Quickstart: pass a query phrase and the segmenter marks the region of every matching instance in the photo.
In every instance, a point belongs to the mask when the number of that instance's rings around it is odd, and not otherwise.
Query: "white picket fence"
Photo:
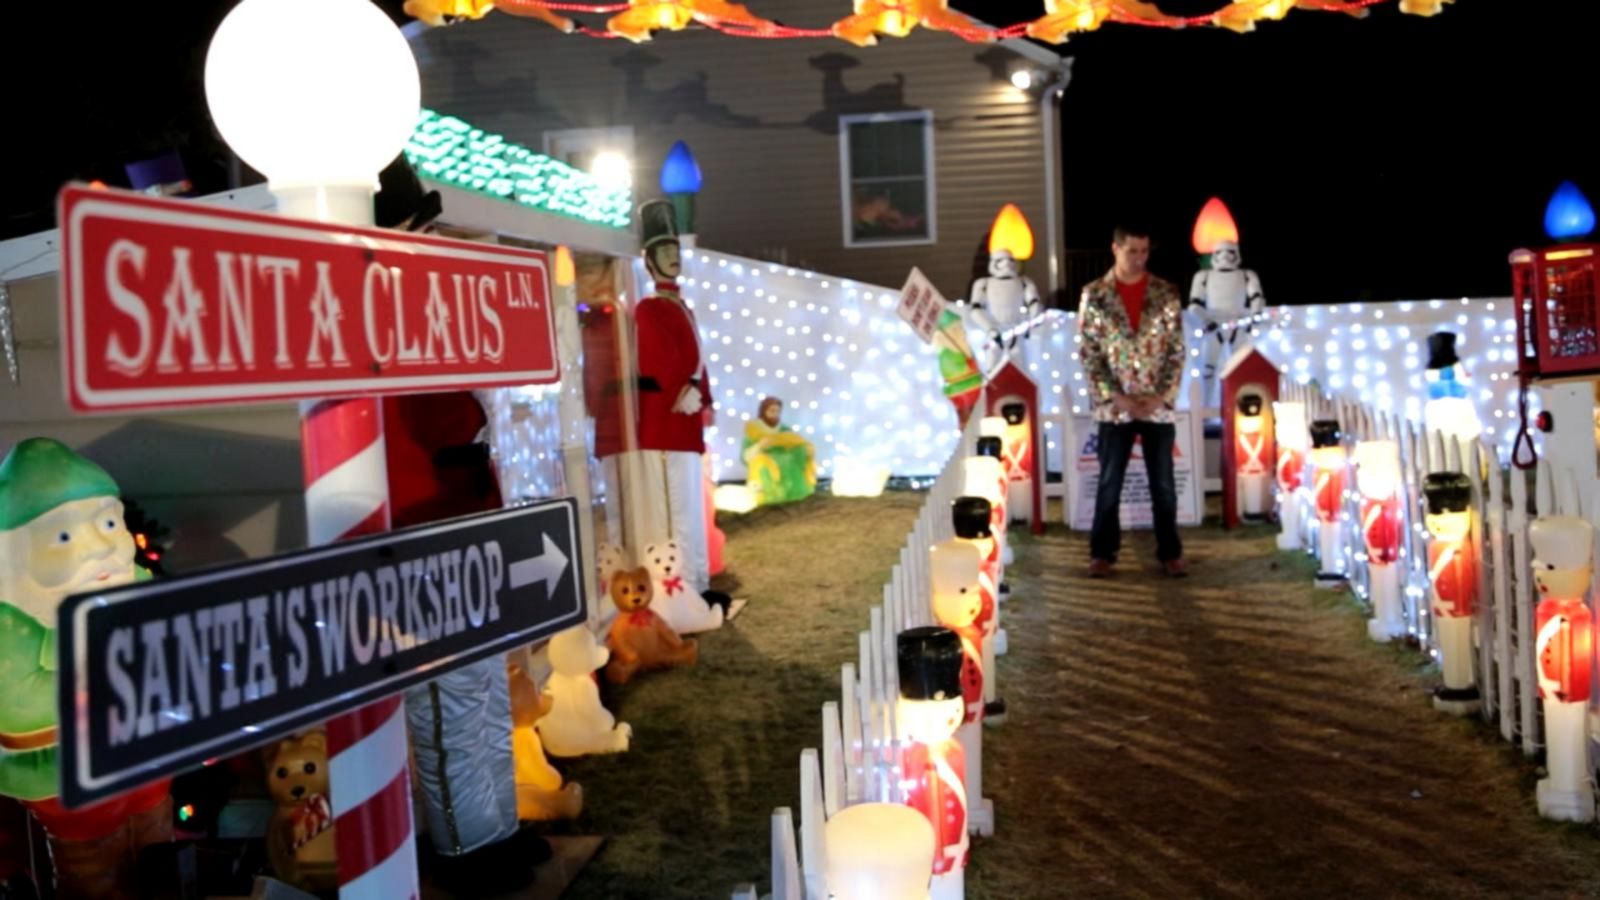
[[[772,815],[772,900],[826,900],[824,832],[825,821],[842,809],[861,802],[903,802],[899,762],[903,745],[894,716],[898,696],[897,637],[903,630],[933,624],[929,563],[932,545],[954,536],[951,514],[952,502],[963,492],[963,461],[973,453],[979,432],[980,415],[972,415],[956,447],[932,485],[883,592],[882,602],[869,610],[868,629],[858,634],[858,661],[841,665],[841,699],[822,705],[822,750],[807,748],[800,753],[800,808],[797,842],[795,817],[790,807],[777,808]],[[743,885],[734,891],[733,900],[757,900],[761,896],[754,885]]]
[[[1480,578],[1475,626],[1477,681],[1483,700],[1484,720],[1497,725],[1502,737],[1532,756],[1544,745],[1535,671],[1533,622],[1537,596],[1531,575],[1528,524],[1545,515],[1580,515],[1600,525],[1600,479],[1541,458],[1531,473],[1504,463],[1486,441],[1460,442],[1422,428],[1416,422],[1341,398],[1323,396],[1315,387],[1284,383],[1280,399],[1306,403],[1307,421],[1332,418],[1339,422],[1348,448],[1366,439],[1394,439],[1400,446],[1404,479],[1403,601],[1408,629],[1429,653],[1438,656],[1428,605],[1427,533],[1423,525],[1422,479],[1431,471],[1463,472],[1473,482],[1475,510],[1473,539],[1479,548]],[[1360,498],[1353,476],[1346,479],[1344,544],[1345,568],[1357,597],[1368,597],[1366,555],[1358,523]],[[1302,546],[1314,549],[1317,524],[1309,491],[1303,487],[1296,500],[1302,504]],[[1575,437],[1589,438],[1585,430]]]

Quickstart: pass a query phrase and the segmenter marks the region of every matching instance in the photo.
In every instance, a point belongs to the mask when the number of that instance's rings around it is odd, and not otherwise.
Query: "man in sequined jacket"
[[[1176,577],[1187,573],[1177,526],[1173,454],[1175,442],[1174,407],[1179,392],[1185,358],[1182,297],[1174,285],[1148,272],[1149,234],[1135,228],[1118,227],[1112,245],[1116,261],[1112,271],[1084,288],[1078,318],[1081,363],[1089,381],[1098,433],[1099,478],[1091,539],[1090,576],[1107,577],[1120,549],[1121,532],[1119,506],[1127,466],[1136,442],[1141,444],[1148,477],[1158,557],[1167,575]]]

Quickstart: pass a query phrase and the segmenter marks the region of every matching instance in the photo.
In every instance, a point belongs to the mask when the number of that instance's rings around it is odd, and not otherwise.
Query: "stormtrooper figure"
[[[1238,348],[1249,344],[1252,331],[1238,321],[1264,309],[1264,299],[1257,275],[1253,270],[1241,268],[1241,257],[1238,244],[1233,241],[1219,241],[1211,255],[1211,267],[1197,272],[1192,283],[1189,305],[1204,332],[1201,356],[1207,404],[1216,404],[1217,368]]]
[[[973,284],[970,313],[971,324],[985,336],[986,369],[991,372],[997,369],[1008,355],[1020,364],[1021,347],[1019,338],[1026,338],[1032,330],[1028,324],[1041,310],[1042,302],[1037,288],[1032,280],[1021,275],[1019,263],[1009,250],[997,249],[991,253],[987,277],[979,279]]]

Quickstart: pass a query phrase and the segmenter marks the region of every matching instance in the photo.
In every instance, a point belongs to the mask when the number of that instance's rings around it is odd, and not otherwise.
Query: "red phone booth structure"
[[[1254,348],[1248,348],[1234,354],[1223,369],[1221,405],[1224,422],[1221,468],[1224,528],[1236,528],[1242,519],[1259,519],[1270,507],[1276,451],[1272,404],[1278,400],[1279,369],[1270,359]]]

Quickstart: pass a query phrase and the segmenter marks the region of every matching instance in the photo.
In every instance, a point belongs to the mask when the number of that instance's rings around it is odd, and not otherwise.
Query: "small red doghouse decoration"
[[[1007,422],[1003,459],[1009,480],[1007,511],[1013,521],[1026,520],[1033,534],[1044,533],[1043,482],[1045,474],[1039,395],[1036,383],[1014,362],[1008,362],[986,383],[986,416],[1002,416]]]
[[[1221,405],[1224,422],[1221,468],[1224,528],[1236,528],[1242,518],[1258,520],[1271,505],[1270,494],[1276,457],[1272,404],[1278,399],[1279,369],[1273,362],[1253,347],[1245,347],[1234,353],[1223,369]]]

